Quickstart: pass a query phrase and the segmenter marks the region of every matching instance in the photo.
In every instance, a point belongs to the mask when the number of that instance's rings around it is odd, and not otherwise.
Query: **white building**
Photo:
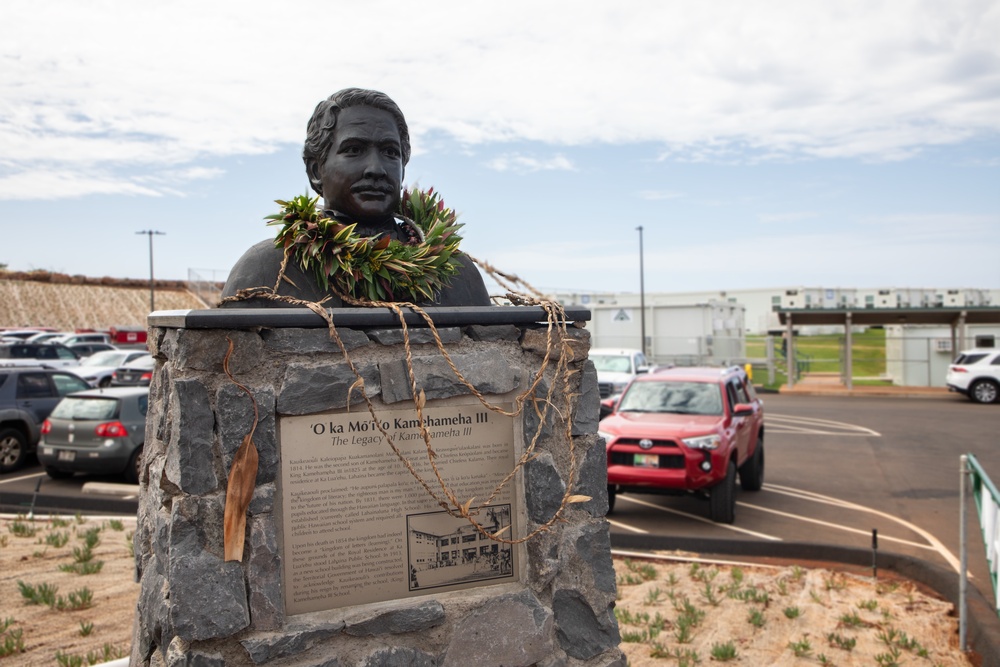
[[[659,303],[646,305],[645,320],[638,303],[608,303],[606,299],[604,303],[590,304],[592,316],[586,326],[593,336],[593,347],[629,348],[642,349],[643,330],[646,338],[645,352],[647,357],[655,364],[673,363],[681,365],[740,363],[745,357],[744,314],[745,308],[742,304],[726,301],[715,301],[684,305]]]
[[[1000,305],[1000,289],[906,288],[861,288],[788,286],[772,288],[666,293],[662,292],[646,293],[644,298],[647,309],[659,306],[688,306],[713,302],[727,302],[744,306],[744,331],[748,334],[762,334],[780,332],[782,328],[775,313],[775,308],[878,308],[963,306],[976,307]],[[598,307],[611,306],[639,309],[641,296],[635,293],[585,293],[557,292],[551,295],[565,305],[583,306],[595,311]],[[628,347],[638,347],[637,337]]]

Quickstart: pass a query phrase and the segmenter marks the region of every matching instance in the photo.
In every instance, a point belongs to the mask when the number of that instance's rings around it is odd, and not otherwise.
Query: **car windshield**
[[[623,355],[593,355],[589,357],[593,362],[598,372],[618,372],[629,373],[632,371],[630,357]]]
[[[134,370],[149,370],[153,369],[155,365],[155,361],[151,355],[144,355],[124,365],[123,368]]]
[[[80,361],[80,366],[103,366],[116,367],[122,365],[128,356],[126,352],[112,351],[100,351]]]
[[[707,415],[723,415],[723,409],[720,386],[716,383],[660,381],[649,382],[633,382],[620,401],[618,408],[618,412],[644,412]]]
[[[66,397],[56,405],[51,414],[53,418],[76,420],[108,420],[116,417],[119,403],[118,399],[98,397]]]

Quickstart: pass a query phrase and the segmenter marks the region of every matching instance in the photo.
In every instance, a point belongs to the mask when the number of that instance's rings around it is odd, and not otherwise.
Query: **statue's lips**
[[[357,186],[351,189],[352,194],[360,197],[369,198],[383,198],[390,195],[393,192],[389,189],[369,186]]]

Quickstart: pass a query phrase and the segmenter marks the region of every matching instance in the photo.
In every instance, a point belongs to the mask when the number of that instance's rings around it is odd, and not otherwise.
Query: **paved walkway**
[[[944,387],[906,386],[881,385],[873,386],[855,384],[850,390],[844,385],[838,373],[805,374],[792,388],[785,384],[779,389],[779,393],[797,395],[873,396],[920,398],[939,398],[947,396],[951,393]]]

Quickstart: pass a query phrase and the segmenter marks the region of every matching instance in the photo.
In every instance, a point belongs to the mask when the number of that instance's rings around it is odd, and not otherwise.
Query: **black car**
[[[148,386],[151,381],[153,371],[155,367],[155,360],[150,353],[139,357],[117,369],[111,376],[111,386]]]
[[[40,438],[40,427],[60,400],[68,394],[91,388],[84,380],[69,372],[33,366],[0,367],[0,474],[15,470],[22,465],[27,454],[34,450]]]

